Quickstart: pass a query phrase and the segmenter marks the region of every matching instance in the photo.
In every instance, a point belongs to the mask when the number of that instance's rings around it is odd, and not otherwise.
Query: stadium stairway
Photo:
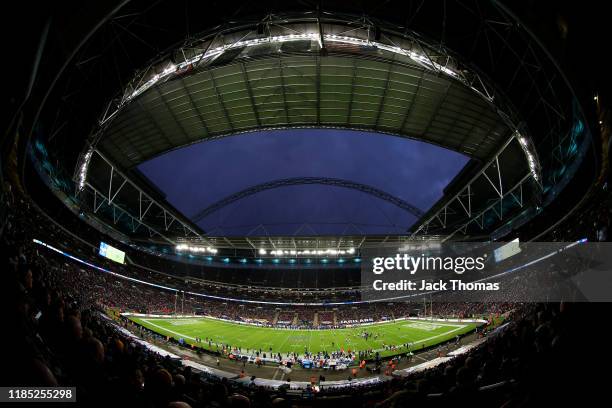
[[[278,319],[280,312],[279,310],[276,310],[274,316],[272,320],[272,325],[276,325],[278,321]]]
[[[314,327],[318,327],[319,325],[319,318],[318,311],[315,311],[313,319],[313,325]]]

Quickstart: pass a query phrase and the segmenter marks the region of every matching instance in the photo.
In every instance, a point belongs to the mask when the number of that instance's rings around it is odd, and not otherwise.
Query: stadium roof
[[[445,197],[416,224],[412,234],[487,233],[505,223],[535,197],[522,188],[538,186],[549,192],[562,187],[567,164],[579,155],[585,133],[580,111],[575,109],[573,93],[559,68],[541,44],[504,4],[496,1],[488,5],[477,2],[444,2],[444,11],[435,3],[422,4],[415,10],[397,2],[382,10],[372,7],[372,15],[394,23],[387,24],[373,18],[318,10],[245,19],[236,14],[211,30],[195,36],[187,28],[185,41],[166,52],[156,52],[157,57],[135,76],[106,107],[78,160],[74,175],[80,207],[113,225],[128,220],[130,237],[174,241],[181,235],[200,237],[205,234],[163,200],[163,195],[133,171],[137,165],[164,152],[189,144],[238,133],[269,129],[324,127],[368,130],[422,140],[455,150],[475,159],[447,190]],[[153,21],[177,23],[166,15],[177,10],[166,2],[164,9],[136,9],[135,20],[154,14]],[[79,62],[97,61],[99,48],[93,47],[79,57]],[[105,60],[134,69],[129,57]],[[155,43],[160,40],[159,33],[146,37]],[[401,10],[401,16],[393,16],[393,10]],[[539,155],[546,159],[540,168]],[[172,31],[174,42],[180,33]],[[303,3],[296,9],[309,9]]]
[[[364,59],[360,56],[296,56],[281,52],[284,44],[276,44],[273,50],[277,55],[261,60],[251,60],[249,54],[258,50],[245,51],[245,60],[218,66],[212,66],[183,78],[178,78],[153,87],[119,112],[104,131],[98,146],[115,163],[123,168],[130,168],[164,152],[187,144],[238,133],[269,128],[310,127],[331,127],[372,130],[424,140],[482,160],[488,157],[513,133],[499,118],[492,106],[460,83],[404,61],[381,61]],[[313,48],[309,40],[301,44],[291,43],[293,50],[303,46],[304,51]]]
[[[96,147],[119,168],[129,169],[166,151],[195,142],[254,130],[304,127],[361,129],[413,138],[446,147],[480,160],[488,159],[516,130],[518,120],[482,77],[469,70],[444,50],[435,51],[415,36],[386,34],[375,38],[368,27],[336,19],[327,23],[308,15],[295,19],[287,18],[271,21],[259,32],[253,27],[230,32],[218,32],[174,52],[173,56],[152,65],[138,75],[131,85],[107,110],[96,138]]]

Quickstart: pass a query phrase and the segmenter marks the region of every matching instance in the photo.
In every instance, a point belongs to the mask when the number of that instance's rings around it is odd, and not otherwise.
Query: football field
[[[415,320],[405,320],[374,324],[352,328],[315,330],[303,329],[285,329],[261,327],[234,323],[208,318],[149,318],[129,316],[132,321],[160,334],[178,339],[182,338],[187,344],[195,344],[195,337],[203,339],[197,346],[215,351],[223,349],[223,345],[229,345],[233,348],[240,347],[243,352],[255,350],[285,354],[291,352],[302,354],[306,351],[313,352],[325,351],[329,352],[342,349],[358,351],[369,350],[379,351],[383,357],[412,350],[416,351],[443,342],[474,330],[480,324],[468,322],[446,322]],[[370,334],[367,340],[363,336],[364,331]],[[397,346],[392,350],[387,346]],[[403,345],[412,344],[408,348]],[[206,339],[210,340],[210,346]]]

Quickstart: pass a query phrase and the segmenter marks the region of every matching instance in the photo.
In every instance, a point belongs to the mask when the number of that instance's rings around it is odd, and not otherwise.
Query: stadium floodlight
[[[166,68],[165,68],[162,74],[163,75],[168,75],[176,71],[177,67],[173,64],[171,64]]]
[[[270,255],[277,257],[285,257],[306,256],[304,257],[317,256],[325,257],[332,256],[339,256],[352,255],[356,253],[356,249],[353,247],[346,249],[342,249],[332,248],[313,250],[315,249],[275,249],[269,252]],[[259,252],[260,255],[266,255],[267,251],[260,249]]]
[[[537,162],[535,155],[535,148],[530,144],[528,139],[524,136],[517,130],[515,132],[515,136],[519,143],[526,157],[530,172],[532,177],[536,182],[540,182],[539,175],[539,170]]]
[[[84,155],[81,163],[81,167],[79,168],[78,179],[78,190],[81,191],[84,189],[87,176],[87,172],[90,161],[94,150],[91,146]]]
[[[218,249],[210,247],[195,246],[191,246],[186,244],[179,244],[174,248],[178,252],[203,253],[209,253],[214,254],[218,253]]]
[[[457,72],[447,66],[434,61],[429,57],[413,50],[366,39],[340,35],[330,34],[306,33],[302,34],[296,34],[273,36],[248,40],[238,41],[220,46],[195,55],[176,65],[170,64],[159,74],[153,75],[150,79],[127,95],[123,99],[119,104],[118,109],[162,80],[184,73],[186,69],[213,58],[233,49],[246,48],[261,45],[267,43],[281,43],[308,40],[315,41],[322,47],[322,38],[324,42],[333,42],[375,48],[408,57],[417,64],[431,71],[440,72],[450,77],[461,81],[470,88],[490,101],[492,97],[483,94]],[[114,111],[109,117],[114,116]]]
[[[267,251],[265,249],[261,248],[259,250],[259,254],[262,255],[266,255],[267,253]]]

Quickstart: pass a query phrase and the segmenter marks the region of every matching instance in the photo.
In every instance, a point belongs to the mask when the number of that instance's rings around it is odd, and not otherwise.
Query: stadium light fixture
[[[163,75],[168,75],[176,71],[177,67],[173,64],[171,64],[166,68],[165,68],[162,74]]]
[[[535,148],[530,144],[528,139],[524,136],[517,130],[515,132],[515,136],[519,143],[526,157],[531,175],[536,182],[540,182],[539,174],[539,170],[538,166],[537,161],[533,152],[535,152]]]
[[[192,246],[185,244],[178,244],[174,249],[178,252],[203,253],[218,254],[218,249],[210,247],[211,246],[206,247],[198,246]]]
[[[351,248],[345,249],[339,249],[333,248],[314,250],[304,249],[306,250],[292,249],[277,249],[270,251],[270,255],[280,257],[291,256],[289,257],[300,256],[309,256],[313,255],[326,257],[329,256],[337,256],[352,255],[356,252],[355,248]],[[260,254],[265,255],[265,251],[260,250]]]
[[[81,166],[79,169],[78,178],[78,190],[81,191],[84,189],[86,181],[88,168],[91,159],[94,151],[93,147],[90,147],[85,154],[82,161]]]
[[[272,44],[308,40],[315,41],[321,45],[321,37],[324,42],[333,42],[375,48],[408,57],[419,65],[431,71],[443,73],[452,78],[460,80],[473,90],[484,96],[491,101],[492,97],[484,95],[455,71],[449,67],[436,62],[429,57],[413,50],[366,39],[334,34],[323,34],[322,37],[317,33],[305,33],[301,34],[280,35],[234,42],[210,49],[203,53],[199,53],[176,65],[171,64],[160,73],[153,75],[150,79],[127,95],[123,99],[119,104],[118,109],[162,80],[167,79],[174,75],[180,75],[185,72],[187,68],[194,66],[203,61],[209,60],[231,50],[256,46],[268,43]],[[112,117],[117,112],[113,112],[108,118]]]

